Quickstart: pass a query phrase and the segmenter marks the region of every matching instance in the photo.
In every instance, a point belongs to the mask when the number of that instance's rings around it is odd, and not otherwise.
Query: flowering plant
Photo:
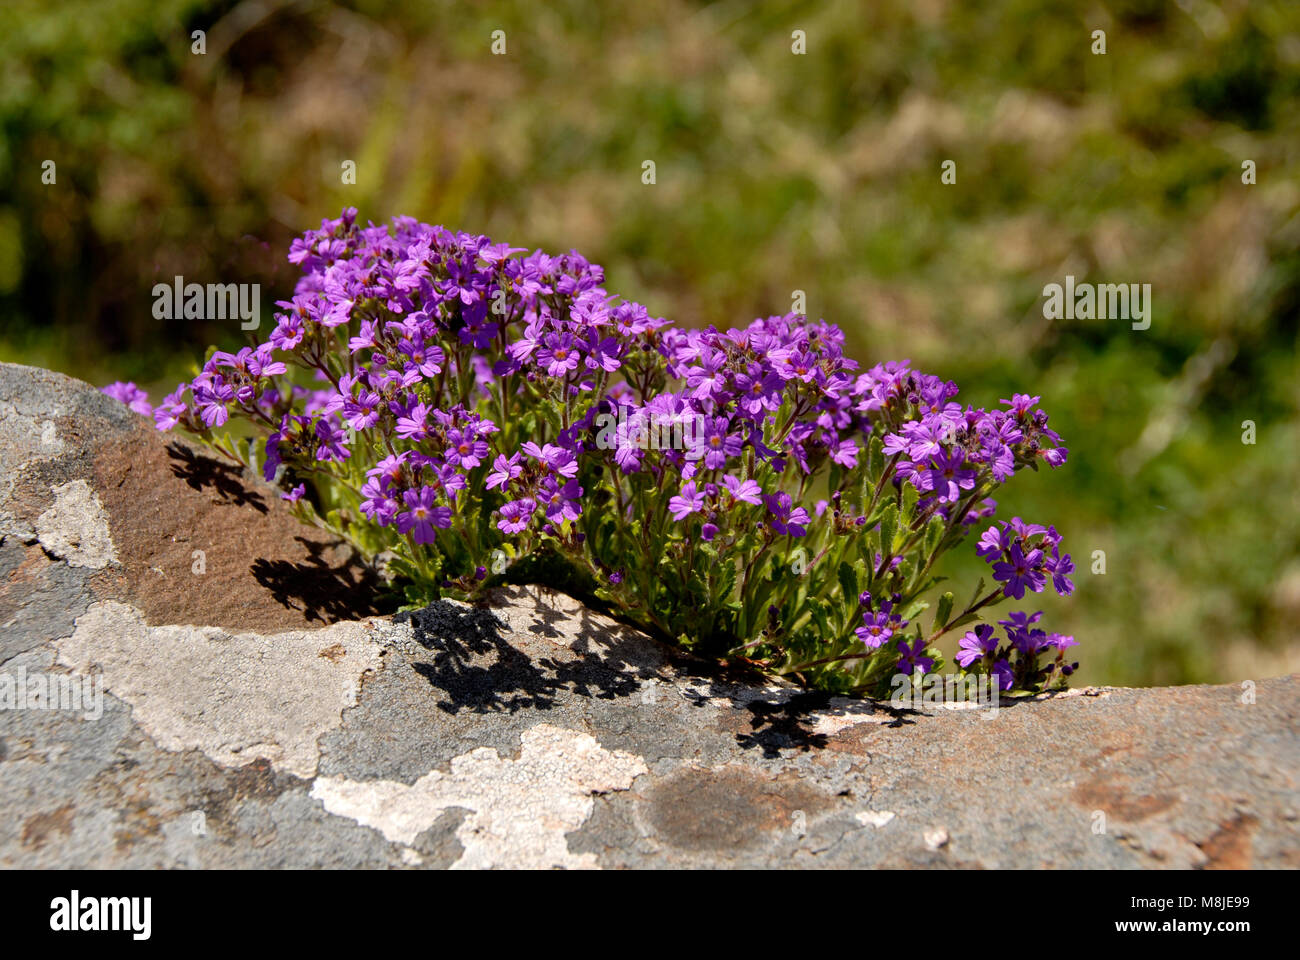
[[[954,402],[957,386],[894,361],[859,372],[835,326],[791,315],[756,320],[742,330],[683,330],[605,292],[603,270],[574,252],[554,257],[398,217],[391,228],[359,225],[350,209],[294,241],[288,258],[304,271],[268,342],[232,353],[216,352],[152,412],[159,429],[182,428],[283,487],[294,511],[350,540],[368,557],[385,557],[414,605],[445,595],[469,598],[506,577],[556,576],[623,617],[701,654],[736,660],[825,689],[880,695],[894,674],[937,671],[944,661],[935,643],[1003,601],[1046,588],[1069,594],[1072,564],[1055,529],[1015,519],[987,527],[977,544],[995,584],[980,582],[963,608],[945,591],[925,625],[936,561],[996,510],[990,494],[1022,468],[1062,464],[1068,454],[1034,397],[1017,394],[1000,409],[977,409]],[[1062,685],[1077,665],[1064,660],[1073,640],[1035,627],[1042,614],[1017,612],[1003,622],[1005,643],[984,623],[963,636],[956,659],[963,671],[993,675],[1003,690],[1035,691]],[[115,384],[105,390],[139,410],[149,405],[135,384]]]

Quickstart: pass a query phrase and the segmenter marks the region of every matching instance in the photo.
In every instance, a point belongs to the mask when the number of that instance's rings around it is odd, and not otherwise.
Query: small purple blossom
[[[452,510],[448,507],[435,505],[435,490],[427,486],[416,490],[408,490],[402,496],[408,510],[397,515],[396,520],[399,531],[412,536],[415,543],[420,544],[434,543],[436,539],[437,529],[447,529],[451,526]]]
[[[101,392],[125,404],[133,411],[145,416],[151,416],[154,412],[148,401],[148,395],[133,382],[122,382],[118,381],[102,388]]]
[[[688,482],[682,486],[680,493],[669,500],[668,509],[674,520],[681,521],[691,514],[702,510],[705,503],[705,493],[698,491],[695,482]]]
[[[536,502],[530,498],[522,498],[522,499],[506,503],[500,510],[501,519],[498,523],[498,528],[502,531],[509,534],[519,533],[528,526],[537,508]]]
[[[959,642],[959,651],[956,657],[957,662],[964,668],[968,668],[974,662],[997,650],[997,641],[994,635],[994,628],[987,624],[980,624],[972,631],[967,632]]]
[[[903,674],[911,675],[915,672],[926,673],[933,671],[934,659],[923,655],[926,645],[923,638],[917,637],[910,646],[906,638],[899,641],[898,648],[902,654],[899,664],[899,669]]]

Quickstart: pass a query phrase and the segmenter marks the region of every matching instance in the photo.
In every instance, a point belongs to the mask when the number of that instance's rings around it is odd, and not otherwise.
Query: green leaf
[[[918,599],[909,604],[901,613],[901,617],[906,620],[911,621],[915,619],[918,614],[922,612],[930,606],[929,602]]]
[[[935,629],[941,628],[946,622],[951,613],[954,601],[954,595],[950,591],[944,593],[940,598],[937,604],[935,616],[933,623]]]
[[[937,515],[931,518],[927,526],[924,538],[924,551],[927,556],[932,554],[939,545],[946,527],[946,521],[941,517]]]
[[[868,480],[877,480],[884,467],[883,442],[881,437],[877,434],[873,434],[868,442],[866,469],[864,476],[864,490]],[[863,508],[867,502],[864,496]]]
[[[837,572],[844,602],[847,607],[851,601],[855,605],[860,591],[858,578],[855,569],[846,562],[841,562],[837,568]]]
[[[724,562],[719,570],[714,587],[714,597],[719,598],[729,598],[737,580],[737,568],[735,562]]]
[[[898,509],[894,503],[890,501],[882,515],[880,523],[882,554],[892,554],[894,539],[898,529]]]
[[[824,641],[831,639],[834,635],[829,623],[829,611],[826,603],[818,598],[810,598],[807,605],[815,621],[820,638]]]
[[[902,496],[903,502],[902,523],[909,526],[915,515],[915,508],[919,498],[919,492],[913,483],[909,482],[905,482],[902,486]]]

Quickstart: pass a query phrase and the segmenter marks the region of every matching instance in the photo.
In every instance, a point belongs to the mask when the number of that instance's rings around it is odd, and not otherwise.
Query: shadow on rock
[[[287,608],[302,611],[305,619],[326,624],[394,612],[395,604],[385,604],[382,583],[374,570],[364,564],[346,547],[295,537],[308,553],[307,560],[296,562],[258,558],[252,563],[251,571],[256,581],[269,592],[274,600]]]
[[[480,713],[552,708],[563,694],[600,699],[628,697],[640,689],[642,680],[656,673],[625,632],[594,623],[586,614],[577,615],[577,633],[573,634],[575,616],[569,612],[550,611],[539,603],[532,622],[522,633],[515,631],[490,609],[437,602],[422,610],[397,615],[396,621],[410,623],[416,641],[433,655],[432,661],[415,663],[414,669],[444,696],[436,705],[451,715],[466,710]],[[533,638],[560,644],[576,653],[574,659],[532,655]]]
[[[828,720],[853,715],[886,715],[891,719],[875,721],[881,726],[896,727],[913,724],[911,717],[919,714],[910,708],[899,708],[888,702],[848,698],[821,691],[805,691],[765,688],[729,679],[701,691],[687,691],[687,699],[702,707],[719,698],[729,699],[733,708],[747,712],[750,731],[734,735],[737,745],[744,750],[761,750],[765,759],[781,757],[783,751],[806,752],[825,748],[829,742],[828,734],[817,729]]]
[[[245,486],[241,468],[198,453],[177,442],[171,442],[166,449],[172,461],[171,468],[174,475],[183,480],[195,491],[212,490],[225,501],[239,506],[250,506],[264,514],[268,512],[268,506],[261,495]]]

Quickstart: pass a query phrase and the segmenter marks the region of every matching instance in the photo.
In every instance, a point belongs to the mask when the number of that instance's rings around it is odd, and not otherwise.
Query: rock
[[[296,522],[272,490],[150,424],[87,385],[45,371],[0,364],[0,812],[0,865],[7,867],[661,867],[665,866],[1298,867],[1297,783],[1300,778],[1300,677],[1259,680],[1248,697],[1239,686],[1083,690],[983,711],[913,710],[810,693],[720,672],[543,588],[503,588],[483,608],[448,602],[398,616],[374,607],[374,575],[341,544]]]

